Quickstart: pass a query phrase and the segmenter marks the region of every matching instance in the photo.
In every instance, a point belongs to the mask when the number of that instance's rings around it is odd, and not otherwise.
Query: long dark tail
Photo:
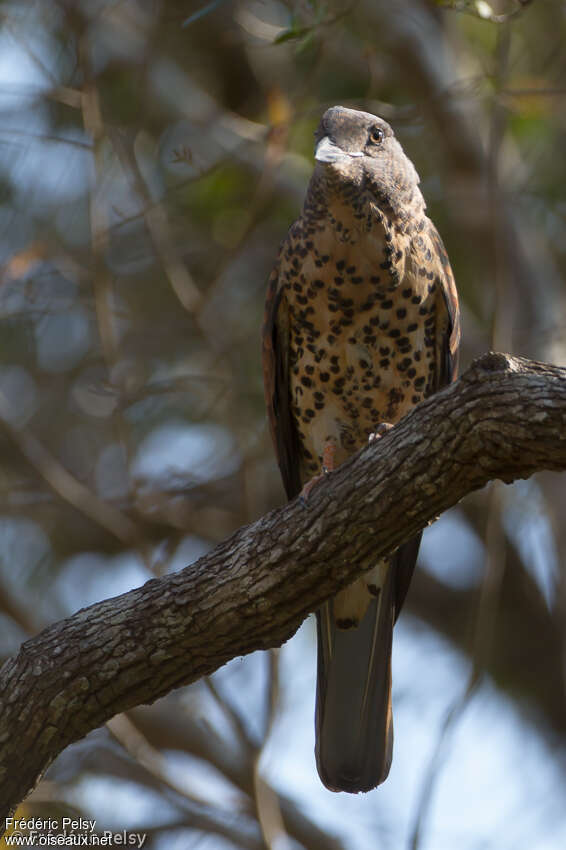
[[[316,763],[321,780],[330,791],[367,792],[387,779],[391,763],[393,742],[393,728],[391,704],[391,655],[393,626],[406,592],[416,560],[420,539],[419,535],[397,551],[387,572],[387,577],[378,597],[372,599],[358,628],[337,629],[332,611],[332,600],[324,604],[317,613],[318,647],[318,666],[316,708]]]

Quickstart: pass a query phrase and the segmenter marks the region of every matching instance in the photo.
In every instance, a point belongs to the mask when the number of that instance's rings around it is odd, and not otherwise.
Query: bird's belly
[[[371,275],[348,274],[347,268],[338,268],[339,273],[328,284],[328,277],[307,279],[302,274],[299,280],[302,285],[287,289],[290,328],[289,341],[290,387],[293,413],[302,449],[302,476],[304,480],[320,470],[324,447],[330,442],[335,445],[335,460],[338,464],[367,442],[368,436],[382,423],[395,423],[430,391],[435,368],[434,323],[434,289],[417,279],[405,280],[395,288],[381,285],[379,279],[372,281]]]

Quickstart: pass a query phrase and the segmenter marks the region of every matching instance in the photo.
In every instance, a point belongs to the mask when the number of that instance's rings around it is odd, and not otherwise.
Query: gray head
[[[418,186],[419,177],[412,163],[404,153],[389,124],[381,118],[366,112],[335,106],[324,113],[315,135],[315,155],[316,165],[314,179],[329,193],[350,200],[356,195],[367,194],[383,212],[391,212],[402,217],[411,209],[412,213],[424,210],[424,202]]]

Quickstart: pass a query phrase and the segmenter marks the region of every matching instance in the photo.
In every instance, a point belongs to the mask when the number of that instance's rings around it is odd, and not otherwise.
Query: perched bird
[[[325,112],[315,135],[315,166],[301,214],[287,233],[269,282],[263,332],[263,361],[266,402],[272,436],[286,492],[290,499],[309,488],[310,479],[332,469],[365,444],[372,434],[396,422],[422,400],[456,378],[460,332],[458,302],[451,268],[438,232],[427,217],[417,174],[386,121],[369,113],[336,106]],[[371,790],[387,778],[392,756],[391,667],[392,630],[410,583],[420,541],[420,533],[317,611],[318,669],[316,704],[316,758],[319,775],[329,790],[355,792]]]

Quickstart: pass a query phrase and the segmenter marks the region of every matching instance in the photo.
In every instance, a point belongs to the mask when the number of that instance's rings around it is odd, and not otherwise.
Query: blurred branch
[[[521,15],[532,2],[532,0],[512,0],[510,11],[504,13],[498,14],[493,11],[491,4],[484,0],[437,0],[438,5],[442,8],[450,11],[454,11],[467,14],[489,22],[501,25],[506,23]]]
[[[0,418],[0,428],[6,431],[15,445],[33,468],[59,496],[127,546],[144,538],[140,527],[115,507],[98,498],[91,490],[69,472],[59,461],[35,436],[27,426],[16,428],[7,421]],[[4,410],[9,409],[9,402],[0,391],[0,404]]]
[[[311,494],[308,511],[296,500],[242,529],[191,566],[114,599],[98,603],[49,628],[22,645],[19,655],[5,663],[0,674],[0,817],[11,812],[61,750],[124,709],[153,700],[218,668],[232,657],[282,644],[294,633],[307,614],[466,495],[498,477],[507,482],[529,476],[538,469],[566,469],[566,369],[500,354],[488,354],[476,361],[457,383],[417,406],[391,432],[347,461]]]

